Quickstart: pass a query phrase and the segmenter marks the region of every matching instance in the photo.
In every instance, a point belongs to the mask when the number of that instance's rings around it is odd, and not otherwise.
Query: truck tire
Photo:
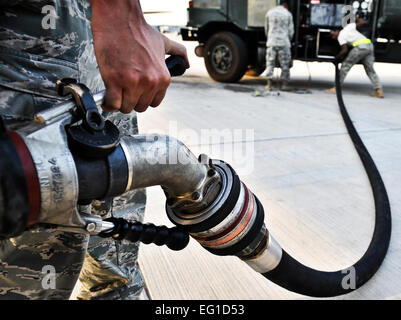
[[[219,82],[236,82],[241,79],[247,70],[248,62],[248,58],[247,47],[244,41],[240,37],[233,33],[229,32],[219,32],[211,37],[206,44],[204,53],[205,53],[204,59],[206,68],[211,78]]]

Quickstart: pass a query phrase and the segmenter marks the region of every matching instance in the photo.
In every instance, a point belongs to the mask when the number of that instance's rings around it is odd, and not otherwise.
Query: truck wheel
[[[221,32],[212,36],[207,42],[205,48],[205,65],[210,76],[215,80],[221,82],[236,82],[241,79],[247,70],[248,60],[247,48],[245,42],[235,34],[230,32]]]

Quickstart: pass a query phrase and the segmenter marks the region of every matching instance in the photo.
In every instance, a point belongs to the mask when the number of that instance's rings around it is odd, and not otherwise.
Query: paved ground
[[[338,110],[335,96],[323,92],[333,84],[334,69],[331,64],[310,63],[312,78],[310,85],[312,94],[283,93],[277,97],[252,97],[253,89],[263,89],[264,81],[259,78],[245,78],[240,83],[230,85],[214,82],[207,76],[202,60],[192,55],[194,44],[186,43],[190,52],[192,68],[182,77],[174,79],[162,106],[139,116],[141,131],[167,133],[180,139],[196,154],[205,153],[212,157],[226,160],[233,165],[242,179],[254,192],[265,206],[267,226],[274,236],[287,251],[305,264],[321,270],[333,270],[344,269],[358,260],[369,244],[374,224],[374,207],[369,184],[359,159],[350,141]],[[401,298],[401,196],[401,65],[377,64],[377,70],[383,82],[386,97],[382,100],[369,98],[370,86],[362,67],[354,67],[347,80],[344,91],[344,98],[354,123],[383,176],[392,205],[393,221],[392,241],[388,255],[382,267],[373,279],[358,291],[339,299],[376,299]],[[140,261],[152,299],[302,299],[306,297],[291,293],[271,283],[253,271],[235,257],[216,257],[207,252],[191,239],[190,245],[183,252],[174,252],[151,245],[141,247]],[[148,203],[145,221],[171,226],[164,211],[164,195],[159,187],[148,188]],[[297,62],[292,70],[293,84],[299,88],[308,88],[308,71],[306,63]],[[212,128],[215,136],[218,140],[208,139]]]

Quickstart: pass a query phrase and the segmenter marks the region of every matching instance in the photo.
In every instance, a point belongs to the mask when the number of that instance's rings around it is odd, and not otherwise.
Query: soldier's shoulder
[[[285,10],[282,6],[278,6],[274,8],[269,10],[267,13],[269,15],[279,16],[284,17],[291,16],[292,18],[292,14],[286,9]]]
[[[275,7],[269,10],[268,9],[267,15],[271,15],[276,14],[279,12],[280,7],[278,6],[279,7]]]

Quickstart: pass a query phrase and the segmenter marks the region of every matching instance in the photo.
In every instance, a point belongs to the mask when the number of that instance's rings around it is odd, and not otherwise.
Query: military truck
[[[222,82],[235,82],[241,79],[246,72],[257,76],[265,69],[266,39],[264,28],[266,12],[281,2],[272,0],[194,0],[189,2],[187,27],[181,28],[183,40],[200,42],[195,51],[198,57],[203,57],[208,73],[214,80]],[[292,40],[292,59],[307,61],[333,61],[336,54],[339,50],[339,44],[330,38],[330,30],[343,25],[344,19],[352,19],[351,13],[357,13],[363,16],[367,22],[362,32],[372,40],[375,46],[376,59],[378,62],[401,63],[401,7],[398,0],[342,0],[289,0],[289,9],[294,18],[295,34]]]

